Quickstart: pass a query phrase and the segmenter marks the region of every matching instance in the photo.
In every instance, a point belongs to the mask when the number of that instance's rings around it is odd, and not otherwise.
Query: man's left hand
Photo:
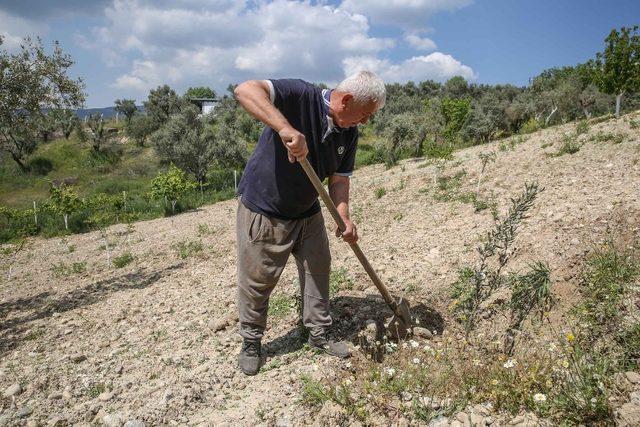
[[[344,220],[346,228],[344,232],[341,232],[337,226],[335,233],[336,237],[341,237],[347,243],[351,244],[356,243],[358,239],[357,230],[355,225],[352,221],[348,220]]]

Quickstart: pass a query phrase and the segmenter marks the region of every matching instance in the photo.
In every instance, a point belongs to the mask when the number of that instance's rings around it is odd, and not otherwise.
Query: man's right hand
[[[293,163],[297,160],[302,160],[308,155],[308,149],[305,136],[301,133],[292,127],[286,127],[279,132],[280,137],[288,151],[288,157],[290,162]]]

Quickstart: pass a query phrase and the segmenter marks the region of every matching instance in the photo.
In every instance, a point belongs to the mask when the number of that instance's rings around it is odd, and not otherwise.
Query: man
[[[236,224],[238,259],[238,305],[240,325],[239,333],[245,339],[239,357],[239,366],[246,375],[254,375],[259,371],[261,360],[261,339],[265,328],[269,297],[281,274],[291,253],[296,259],[303,298],[303,323],[309,330],[309,344],[334,356],[347,357],[351,354],[345,343],[327,340],[326,332],[332,322],[329,312],[329,292],[330,256],[328,239],[315,189],[297,161],[307,157],[320,179],[329,178],[329,193],[346,225],[346,230],[336,230],[336,235],[349,244],[358,240],[356,227],[349,217],[349,177],[353,172],[358,135],[357,124],[366,122],[385,102],[385,85],[374,73],[363,71],[345,79],[333,90],[323,90],[301,80],[251,80],[238,85],[234,93],[237,100],[247,111],[266,125],[254,152],[248,162],[238,188],[239,199]]]

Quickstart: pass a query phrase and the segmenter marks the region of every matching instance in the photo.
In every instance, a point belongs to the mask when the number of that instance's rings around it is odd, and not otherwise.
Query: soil
[[[15,245],[4,245],[1,257],[0,326],[0,425],[55,425],[74,424],[145,425],[320,425],[331,418],[331,405],[319,412],[300,403],[303,373],[314,378],[339,378],[352,362],[314,353],[301,345],[295,307],[283,316],[271,316],[263,344],[267,360],[262,372],[254,377],[246,377],[235,367],[241,339],[237,336],[235,229],[236,200],[230,200],[172,217],[107,228],[108,251],[104,249],[105,239],[99,231],[60,238],[33,238],[14,256]],[[538,182],[543,189],[515,241],[520,251],[511,268],[519,269],[536,260],[548,261],[559,301],[558,318],[574,301],[579,262],[587,251],[602,243],[614,232],[632,239],[640,237],[640,130],[631,128],[628,120],[640,118],[637,113],[590,126],[589,132],[576,138],[584,143],[577,153],[551,157],[561,147],[563,134],[575,134],[575,124],[562,125],[525,136],[526,140],[511,149],[507,140],[458,151],[440,174],[450,176],[465,169],[458,194],[475,191],[481,167],[480,153],[496,152],[497,161],[488,163],[479,186],[482,200],[495,200],[499,214],[504,214],[511,198],[521,193],[526,182]],[[435,164],[425,159],[410,159],[390,169],[377,165],[358,169],[353,176],[351,213],[358,226],[361,247],[393,294],[405,294],[423,325],[440,331],[449,324],[447,292],[461,267],[476,262],[475,246],[494,221],[489,208],[477,213],[471,202],[434,200]],[[333,236],[333,224],[325,210],[335,269],[344,269],[353,286],[341,289],[332,299],[333,336],[352,341],[369,319],[380,320],[389,312],[348,246]],[[296,291],[296,267],[291,259],[273,295],[293,296]],[[181,259],[177,245],[181,242],[202,242],[203,250]],[[589,140],[599,132],[625,134],[623,143]],[[110,261],[129,251],[134,261],[117,269]],[[394,421],[381,419],[381,426]]]

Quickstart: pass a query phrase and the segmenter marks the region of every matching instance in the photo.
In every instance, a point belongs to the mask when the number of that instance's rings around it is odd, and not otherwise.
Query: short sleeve
[[[354,136],[352,141],[335,173],[335,175],[346,176],[352,176],[355,165],[355,161],[358,139],[358,133],[357,128],[354,133]]]
[[[301,79],[268,79],[273,89],[273,102],[276,107],[281,110],[285,108],[293,103],[297,105],[302,97],[307,93],[309,85]]]

